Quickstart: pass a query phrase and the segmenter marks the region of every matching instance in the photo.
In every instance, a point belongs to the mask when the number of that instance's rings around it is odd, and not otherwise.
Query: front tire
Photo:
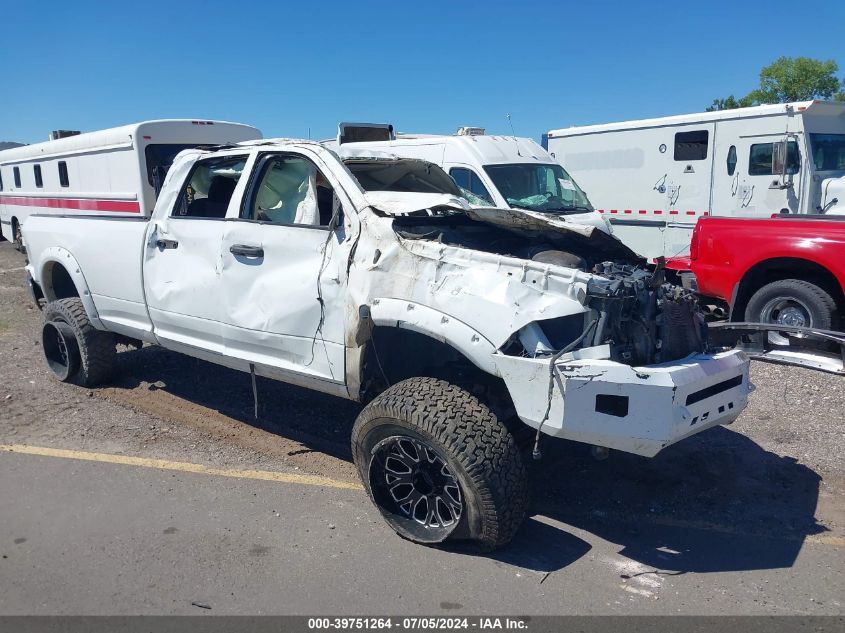
[[[46,305],[43,312],[45,323],[42,336],[44,343],[42,347],[47,363],[57,379],[86,387],[95,386],[105,381],[111,376],[116,353],[114,334],[95,329],[91,323],[80,298],[67,298],[51,302]],[[64,338],[64,343],[50,344],[57,334]],[[72,335],[75,344],[68,345]]]
[[[355,463],[368,494],[387,522],[401,536],[416,543],[433,544],[449,540],[470,540],[487,550],[502,546],[511,540],[523,521],[528,499],[526,474],[518,448],[512,436],[490,409],[465,390],[445,381],[432,378],[411,378],[389,388],[376,397],[359,415],[352,432],[352,450]]]
[[[758,323],[787,325],[825,329],[831,329],[836,306],[834,299],[824,290],[818,286],[803,280],[787,279],[769,283],[753,294],[748,303],[745,312],[745,321]],[[773,344],[784,345],[788,344],[788,338],[777,332],[769,332],[769,339]]]

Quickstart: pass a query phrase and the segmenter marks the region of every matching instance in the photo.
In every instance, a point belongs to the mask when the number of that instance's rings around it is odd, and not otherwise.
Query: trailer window
[[[65,161],[58,161],[58,170],[60,185],[63,187],[69,187],[69,181],[67,165]]]
[[[674,161],[687,161],[704,160],[707,158],[709,135],[709,130],[698,130],[700,131],[680,132],[675,134],[674,153]]]
[[[749,159],[749,175],[774,175],[772,168],[773,143],[751,144]],[[800,166],[800,157],[797,142],[790,140],[787,144],[787,173],[795,175],[798,171]]]
[[[42,174],[40,165],[34,165],[33,168],[35,184],[36,188],[43,188],[43,183]]]
[[[727,173],[729,176],[733,176],[735,172],[737,163],[737,156],[736,147],[732,145],[728,150],[727,161]]]
[[[1,169],[0,171],[0,191],[4,190],[3,189],[2,171]]]
[[[145,151],[145,157],[149,183],[154,189],[157,196],[160,191],[166,175],[174,160],[177,154],[186,149],[194,148],[200,146],[197,144],[151,144],[146,146]]]
[[[172,213],[172,217],[188,217],[221,219],[225,217],[227,209],[235,188],[242,174],[246,161],[246,156],[236,156],[199,161],[192,169],[185,183]]]
[[[21,180],[20,171],[19,167],[14,167],[13,169],[14,181],[16,189],[21,187]]]
[[[838,171],[845,170],[845,134],[809,134],[814,166],[817,171]]]
[[[480,205],[482,204],[493,205],[492,197],[489,193],[479,177],[474,171],[464,168],[451,168],[449,174],[465,196],[469,199],[472,204]]]

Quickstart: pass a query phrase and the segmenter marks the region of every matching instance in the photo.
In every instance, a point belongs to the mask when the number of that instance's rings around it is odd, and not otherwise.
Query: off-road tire
[[[385,390],[366,406],[356,420],[352,433],[352,450],[355,463],[368,494],[392,528],[401,536],[412,541],[430,544],[438,541],[417,538],[397,524],[389,509],[378,505],[370,481],[370,466],[377,445],[385,439],[399,434],[420,439],[441,454],[460,482],[464,508],[457,527],[442,540],[469,540],[482,550],[490,550],[503,546],[513,538],[524,518],[528,502],[528,491],[526,473],[518,447],[510,433],[485,404],[463,389],[443,380],[426,377],[418,377],[405,380]]]
[[[66,298],[47,303],[43,311],[45,322],[56,321],[67,323],[73,329],[78,347],[80,359],[78,371],[66,381],[86,387],[93,387],[109,379],[112,373],[116,352],[116,342],[113,334],[95,329],[91,324],[80,298]]]
[[[819,329],[831,329],[836,306],[834,299],[824,290],[815,284],[803,280],[793,279],[787,279],[769,283],[755,292],[750,299],[745,310],[745,321],[752,322],[760,322],[763,310],[767,302],[778,297],[787,297],[795,300],[804,306],[809,313],[810,321],[807,325]]]

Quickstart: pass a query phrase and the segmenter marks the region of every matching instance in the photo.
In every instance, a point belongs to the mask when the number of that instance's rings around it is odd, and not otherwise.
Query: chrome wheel
[[[775,297],[766,302],[760,312],[760,322],[765,323],[789,326],[808,327],[812,325],[812,320],[809,308],[801,302],[792,297]],[[789,345],[789,339],[785,334],[777,332],[769,332],[769,341],[777,345]]]
[[[442,455],[430,445],[415,437],[396,435],[381,440],[374,448],[369,471],[370,485],[380,506],[400,520],[415,532],[423,532],[430,538],[442,540],[455,529],[464,511],[464,501],[460,485],[457,478]]]

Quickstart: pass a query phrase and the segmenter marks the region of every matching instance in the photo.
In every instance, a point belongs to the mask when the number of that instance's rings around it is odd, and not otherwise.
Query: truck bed
[[[32,215],[27,221],[25,236],[32,277],[48,296],[60,298],[68,292],[62,273],[56,266],[64,268],[74,283],[84,303],[91,301],[95,309],[94,317],[108,330],[134,337],[145,338],[144,334],[152,331],[144,300],[142,269],[144,237],[148,224],[148,218],[122,218],[94,216],[78,216]]]

